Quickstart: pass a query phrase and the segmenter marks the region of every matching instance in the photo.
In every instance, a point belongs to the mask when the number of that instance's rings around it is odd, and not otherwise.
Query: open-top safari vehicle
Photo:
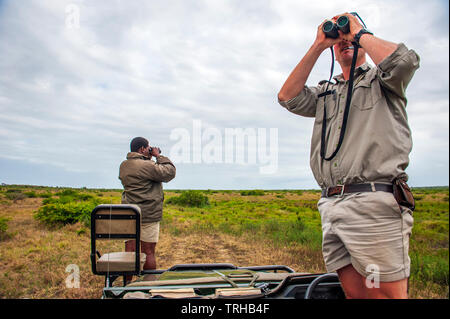
[[[99,205],[91,213],[91,260],[93,274],[105,276],[105,284],[103,291],[102,298],[109,299],[144,299],[167,298],[212,299],[234,298],[239,299],[340,299],[345,297],[336,273],[317,274],[299,273],[284,265],[273,265],[238,267],[228,263],[196,264],[179,264],[164,270],[142,270],[146,255],[138,250],[134,252],[114,252],[101,255],[97,249],[96,240],[135,239],[138,243],[140,239],[140,208],[136,205],[112,204],[114,205]],[[126,276],[137,276],[135,281],[126,284]],[[119,277],[123,277],[123,285],[113,284]]]

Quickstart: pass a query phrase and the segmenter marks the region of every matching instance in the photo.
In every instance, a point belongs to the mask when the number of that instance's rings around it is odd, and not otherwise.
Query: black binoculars
[[[332,21],[326,21],[322,26],[322,31],[325,33],[326,37],[333,38],[335,39],[339,37],[339,33],[338,30],[345,34],[350,32],[350,25],[349,18],[344,15],[339,17],[335,23]]]
[[[155,147],[158,151],[159,153],[160,155],[161,153],[161,149],[159,147]],[[149,150],[150,154],[151,154],[153,150],[154,147],[149,147],[151,148]]]

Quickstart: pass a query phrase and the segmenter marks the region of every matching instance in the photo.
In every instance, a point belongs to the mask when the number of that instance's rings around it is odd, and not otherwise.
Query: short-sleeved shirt
[[[348,84],[341,75],[334,77],[336,83],[322,83],[315,87],[306,86],[297,96],[287,101],[278,101],[281,105],[291,112],[308,117],[315,117],[310,154],[310,165],[316,180],[322,188],[337,185],[370,182],[383,182],[390,183],[396,177],[408,178],[405,170],[409,163],[409,154],[412,148],[411,132],[407,120],[405,90],[419,64],[419,57],[413,50],[409,50],[404,44],[400,43],[395,51],[381,62],[377,67],[372,67],[367,63],[360,66],[355,70],[353,95],[344,139],[340,149],[336,156],[330,161],[322,159],[320,155],[322,127],[324,107],[324,99],[326,104],[326,121],[325,156],[329,157],[337,146],[342,127]],[[319,97],[326,89],[335,93]]]

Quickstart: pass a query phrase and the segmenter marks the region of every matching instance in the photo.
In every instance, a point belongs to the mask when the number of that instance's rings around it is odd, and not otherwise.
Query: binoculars
[[[335,39],[339,37],[339,33],[338,30],[345,34],[350,32],[350,24],[349,20],[347,16],[344,15],[339,17],[335,23],[332,21],[326,21],[322,26],[322,31],[325,33],[326,37],[333,38]]]
[[[151,154],[153,150],[153,148],[157,149],[160,155],[161,153],[161,149],[158,147],[150,147],[149,151],[150,153]]]

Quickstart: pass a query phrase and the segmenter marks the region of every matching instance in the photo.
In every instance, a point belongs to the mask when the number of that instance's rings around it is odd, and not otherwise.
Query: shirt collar
[[[136,152],[128,152],[127,155],[127,159],[143,159],[145,160],[150,159],[150,158],[140,153]]]
[[[354,78],[356,78],[360,75],[364,73],[370,69],[370,64],[369,66],[368,62],[366,62],[364,63],[358,67],[356,69],[354,73]],[[337,83],[341,82],[345,82],[345,80],[342,74],[342,73],[338,75],[333,77],[333,78]]]

